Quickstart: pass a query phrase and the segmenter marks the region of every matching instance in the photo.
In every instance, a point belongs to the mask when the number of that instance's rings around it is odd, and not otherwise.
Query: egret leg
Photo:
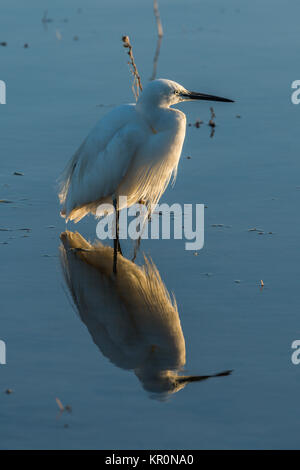
[[[116,225],[116,229],[114,241],[114,245],[113,264],[113,273],[117,275],[117,260],[118,252],[121,252],[121,249],[119,241],[119,215],[118,208],[117,199],[113,199],[113,204],[115,211],[115,215],[116,221],[115,219]]]
[[[138,252],[140,248],[141,240],[141,238],[145,223],[145,220],[144,223],[143,227],[141,231],[141,234],[137,240],[136,240],[134,248],[134,252],[133,257],[131,261],[134,262],[135,262]],[[148,215],[147,216],[149,222],[151,215],[151,213],[147,204],[143,200],[139,200],[139,204],[142,204],[147,206]]]
[[[133,257],[131,261],[134,263],[136,259],[138,251],[139,251],[141,240],[141,236],[136,240],[134,249],[134,253]]]
[[[118,252],[121,256],[122,255],[122,251],[119,239],[119,232],[118,235]],[[119,219],[119,211],[118,213],[118,221]]]
[[[119,210],[118,210],[116,212],[116,232],[117,246],[118,254],[119,252],[122,256],[122,251],[119,238]],[[118,208],[118,206],[117,205],[117,210]]]

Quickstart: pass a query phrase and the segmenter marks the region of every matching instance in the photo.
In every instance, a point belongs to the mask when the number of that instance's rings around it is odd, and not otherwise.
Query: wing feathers
[[[134,119],[134,108],[130,105],[125,105],[116,109],[99,122],[77,151],[67,166],[61,178],[60,185],[59,199],[63,207],[61,213],[68,219],[80,220],[87,212],[94,211],[102,199],[113,194],[125,174],[136,151],[136,130],[133,123]]]

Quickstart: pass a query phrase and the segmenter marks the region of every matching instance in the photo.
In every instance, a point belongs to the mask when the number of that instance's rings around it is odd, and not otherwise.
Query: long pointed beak
[[[234,102],[233,100],[225,98],[212,95],[194,92],[190,91],[191,92],[183,93],[181,95],[182,97],[187,100],[203,100],[208,101],[227,102]]]
[[[230,375],[232,372],[232,370],[227,370],[216,374],[199,376],[179,376],[177,379],[179,383],[185,383],[196,382],[209,379],[210,378],[217,377],[221,377]]]

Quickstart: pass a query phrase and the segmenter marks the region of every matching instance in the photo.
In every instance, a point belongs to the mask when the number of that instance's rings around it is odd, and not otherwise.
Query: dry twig
[[[136,100],[137,101],[139,94],[140,91],[142,91],[142,86],[140,76],[138,72],[137,66],[136,66],[132,50],[132,46],[130,42],[130,40],[128,36],[123,36],[122,39],[124,48],[125,48],[129,49],[127,53],[130,59],[128,62],[130,69],[131,72],[134,78],[133,79],[132,90]]]
[[[161,21],[158,7],[158,3],[157,0],[154,0],[154,12],[156,20],[157,25],[158,35],[160,38],[163,37],[163,30]]]
[[[163,30],[159,12],[157,0],[154,0],[154,13],[156,21],[157,27],[158,37],[156,49],[153,62],[153,70],[152,75],[150,80],[154,80],[156,76],[157,70],[157,65],[160,52],[161,45],[163,34]]]
[[[62,404],[62,403],[59,398],[56,398],[56,402],[59,408],[60,412],[62,412],[66,409],[65,408]]]

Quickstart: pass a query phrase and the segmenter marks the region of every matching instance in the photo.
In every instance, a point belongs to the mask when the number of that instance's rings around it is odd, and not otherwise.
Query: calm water
[[[272,0],[245,2],[237,1],[160,0],[160,10],[165,33],[158,65],[158,76],[173,79],[191,89],[236,99],[235,105],[215,104],[216,122],[215,136],[210,139],[210,103],[185,103],[179,107],[186,112],[189,124],[201,118],[205,123],[200,128],[188,127],[176,185],[162,196],[164,202],[205,203],[205,246],[197,256],[184,250],[184,241],[143,241],[142,249],[151,256],[167,289],[175,294],[186,346],[185,375],[205,375],[233,368],[233,375],[190,384],[164,401],[154,399],[134,373],[114,365],[99,350],[68,299],[59,260],[60,233],[67,227],[59,215],[56,187],[57,176],[95,122],[114,105],[132,100],[130,77],[120,37],[129,33],[143,82],[150,78],[156,43],[156,33],[151,1],[46,1],[30,0],[23,4],[14,0],[1,0],[0,41],[7,41],[7,47],[0,47],[1,79],[7,83],[7,105],[0,108],[1,141],[0,198],[13,202],[0,204],[1,227],[10,230],[0,232],[1,285],[0,336],[7,343],[7,365],[0,366],[1,387],[0,402],[0,445],[2,449],[21,448],[171,449],[224,448],[299,448],[299,368],[291,363],[291,342],[299,337],[299,159],[298,143],[300,108],[291,104],[291,82],[299,78],[299,1]],[[75,225],[68,223],[68,230],[78,230],[86,238],[94,239],[96,224],[92,217]],[[73,410],[58,417],[56,397]],[[41,19],[46,9],[52,21],[43,26]],[[126,256],[132,254],[132,244],[124,244]],[[247,231],[253,227],[261,229],[263,234]],[[9,396],[3,392],[8,388],[14,391]],[[24,176],[13,176],[14,171],[22,172]]]

